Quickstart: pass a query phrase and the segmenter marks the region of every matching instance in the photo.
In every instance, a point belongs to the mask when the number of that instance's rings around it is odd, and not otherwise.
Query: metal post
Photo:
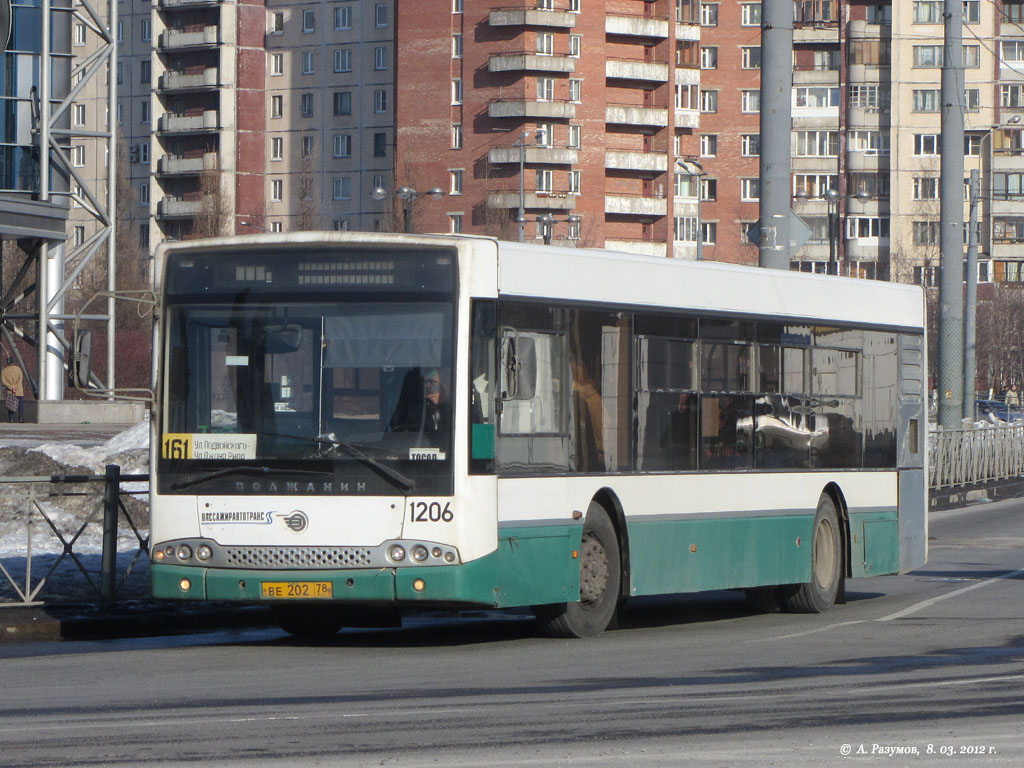
[[[412,205],[412,199],[407,200],[403,200],[404,233],[411,233],[411,220],[410,209]]]
[[[116,561],[117,549],[117,530],[119,502],[120,465],[107,465],[105,482],[101,566],[101,609],[109,609],[113,603],[115,594]]]
[[[954,428],[960,425],[963,409],[964,322],[963,317],[964,292],[963,251],[963,189],[964,167],[963,140],[964,135],[962,29],[962,0],[944,0],[944,46],[941,79],[941,127],[942,143],[940,159],[940,260],[938,372],[938,424],[944,428]]]
[[[976,399],[976,324],[978,247],[977,230],[980,174],[977,168],[970,171],[970,198],[968,242],[966,274],[965,329],[964,364],[964,392],[962,417],[973,421],[975,417]]]
[[[525,161],[525,140],[528,133],[524,131],[519,140],[519,203],[517,219],[518,227],[518,242],[521,243],[525,242],[525,198],[524,183]]]
[[[788,270],[790,266],[790,216],[792,63],[793,37],[793,3],[789,0],[765,0],[762,4],[762,63],[760,93],[760,164],[759,263],[761,267]]]
[[[111,294],[116,290],[117,205],[117,130],[116,123],[117,79],[113,75],[117,70],[118,45],[111,44],[108,68],[108,94],[107,127],[109,132],[107,147],[108,160],[107,187],[107,203],[110,219],[107,246],[107,289]],[[107,387],[111,390],[115,389],[116,362],[115,358],[116,346],[116,302],[112,294],[107,298]],[[111,41],[117,40],[118,14],[118,0],[108,0],[108,29]]]

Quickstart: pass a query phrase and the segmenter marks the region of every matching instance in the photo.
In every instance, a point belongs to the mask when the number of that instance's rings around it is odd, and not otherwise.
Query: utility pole
[[[759,267],[790,270],[791,146],[791,125],[793,25],[793,4],[791,0],[764,0],[762,4],[762,62],[760,92],[760,160]]]
[[[962,0],[944,0],[944,50],[941,80],[940,229],[940,267],[938,343],[938,424],[945,429],[961,425],[964,393],[964,345],[963,194],[964,160],[963,149],[964,127],[963,95],[965,90],[962,45]]]

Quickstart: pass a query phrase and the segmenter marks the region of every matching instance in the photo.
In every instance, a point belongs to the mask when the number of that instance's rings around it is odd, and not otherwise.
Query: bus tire
[[[835,504],[828,494],[823,493],[819,499],[813,526],[811,561],[811,580],[805,584],[791,585],[781,590],[783,603],[788,611],[796,613],[820,613],[829,609],[835,602],[842,577],[842,536]]]
[[[580,598],[578,602],[539,606],[534,609],[541,631],[548,636],[566,638],[580,638],[601,634],[611,623],[618,607],[621,578],[621,558],[617,533],[607,512],[597,502],[591,502],[584,522],[580,550]]]
[[[337,607],[304,605],[271,605],[271,612],[275,623],[288,634],[304,640],[321,640],[328,639],[336,635],[343,625],[342,613]]]

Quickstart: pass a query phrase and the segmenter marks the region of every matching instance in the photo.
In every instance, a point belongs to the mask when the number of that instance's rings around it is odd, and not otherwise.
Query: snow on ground
[[[103,482],[89,483],[87,496],[46,496],[46,490],[62,487],[43,483],[12,483],[0,485],[0,603],[21,600],[17,593],[33,590],[43,577],[47,579],[37,599],[69,599],[93,601],[98,598],[89,582],[98,587],[102,546],[102,504]],[[120,464],[122,474],[148,474],[149,446],[149,424],[147,420],[99,444],[82,446],[74,434],[69,430],[66,440],[45,442],[34,447],[24,447],[24,440],[0,440],[0,477],[50,477],[56,475],[102,475],[107,464]],[[124,573],[140,546],[137,536],[121,514],[118,523],[118,585],[126,581],[122,596],[145,594],[148,559],[143,555],[128,579]],[[133,498],[121,497],[144,537],[148,529],[148,509],[145,484],[122,484],[122,491],[143,491]],[[87,580],[71,556],[65,556],[55,571],[51,570],[65,549],[64,541],[72,542],[74,553],[89,576]],[[83,490],[81,485],[63,484],[68,492]],[[39,497],[32,499],[32,488]]]

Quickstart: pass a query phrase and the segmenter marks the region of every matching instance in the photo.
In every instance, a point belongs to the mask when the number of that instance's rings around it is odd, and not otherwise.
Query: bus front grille
[[[223,552],[227,567],[264,568],[298,568],[303,569],[369,567],[374,564],[373,549],[365,547],[224,547]]]

